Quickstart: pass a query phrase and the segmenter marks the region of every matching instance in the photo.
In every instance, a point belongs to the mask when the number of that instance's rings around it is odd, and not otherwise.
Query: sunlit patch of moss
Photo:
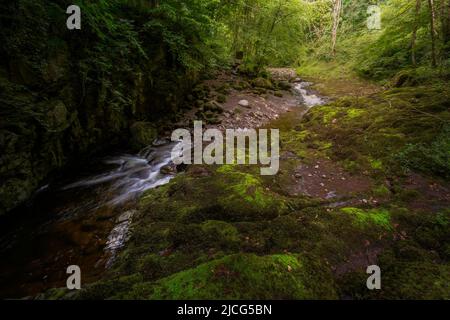
[[[316,150],[312,150],[308,146],[312,145],[316,142],[323,145],[321,140],[315,138],[316,135],[311,133],[311,131],[307,130],[298,131],[296,130],[289,130],[287,131],[281,131],[280,134],[281,146],[282,150],[287,150],[292,152],[296,154],[300,158],[307,161],[315,157]],[[317,149],[320,146],[316,146]]]
[[[260,257],[252,254],[236,254],[201,265],[193,269],[187,270],[161,280],[156,283],[149,298],[154,299],[307,299],[318,298],[327,299],[336,297],[329,271],[325,268],[310,270],[308,261],[300,256],[292,255],[276,255]],[[331,282],[324,284],[324,278]]]
[[[320,107],[320,110],[323,114],[323,123],[326,124],[330,123],[335,119],[338,114],[339,111],[332,107],[328,106],[324,106]]]
[[[265,209],[278,204],[281,208],[285,208],[284,200],[276,199],[270,194],[265,191],[260,178],[248,173],[237,171],[231,171],[227,168],[226,170],[229,183],[224,186],[226,194],[218,199],[221,204],[226,208],[231,203],[235,203],[240,199],[244,200],[248,203],[253,205],[257,208]]]
[[[377,159],[375,159],[370,157],[368,158],[371,168],[375,170],[382,170],[383,168],[383,162],[381,160]]]
[[[225,173],[229,173],[233,172],[237,169],[237,165],[235,164],[225,164],[223,165],[222,165],[217,168],[217,172],[225,174]]]
[[[364,227],[374,225],[390,230],[392,229],[390,213],[387,209],[373,209],[365,210],[358,208],[348,207],[346,208],[342,208],[341,211],[354,217],[354,220],[356,224]]]
[[[347,117],[351,118],[349,119],[354,119],[360,117],[365,114],[365,113],[363,109],[352,108],[347,110],[346,109],[347,115]]]

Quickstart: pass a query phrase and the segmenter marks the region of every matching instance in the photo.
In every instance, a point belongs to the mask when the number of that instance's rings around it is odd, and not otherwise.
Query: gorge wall
[[[145,24],[150,20],[149,12],[132,6],[124,6],[113,0],[110,4],[96,4],[82,9],[82,30],[70,30],[66,28],[66,16],[67,1],[20,0],[3,2],[0,6],[2,14],[0,26],[0,215],[10,211],[24,202],[54,173],[80,158],[122,141],[130,136],[130,128],[148,130],[149,126],[140,124],[155,121],[168,114],[176,113],[185,94],[197,77],[195,72],[191,72],[179,65],[158,30],[146,28]],[[150,136],[156,132],[150,129]]]

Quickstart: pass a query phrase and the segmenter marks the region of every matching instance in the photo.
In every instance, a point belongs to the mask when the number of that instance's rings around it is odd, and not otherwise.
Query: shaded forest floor
[[[331,98],[325,105],[313,107],[305,114],[306,108],[297,106],[295,97],[290,88],[295,78],[289,70],[285,75],[276,72],[273,81],[264,78],[248,79],[232,73],[222,73],[198,86],[188,99],[195,107],[177,126],[188,126],[193,119],[203,119],[212,127],[222,128],[266,127],[279,128],[281,132],[281,170],[277,176],[261,177],[257,167],[232,165],[214,166],[190,166],[167,185],[149,191],[141,197],[137,214],[133,219],[131,238],[113,266],[102,279],[77,292],[54,289],[38,297],[89,299],[103,298],[168,299],[331,299],[342,298],[421,299],[450,298],[450,187],[448,183],[448,164],[438,150],[448,150],[448,136],[450,91],[446,85],[384,89],[357,79],[322,78],[318,76],[309,80],[315,83],[313,89]],[[366,286],[366,267],[373,264],[380,265],[382,272],[382,291],[369,291]],[[238,105],[243,99],[249,102],[248,107]]]

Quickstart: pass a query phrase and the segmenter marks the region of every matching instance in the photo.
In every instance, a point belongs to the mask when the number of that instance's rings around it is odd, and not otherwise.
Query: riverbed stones
[[[177,173],[177,167],[174,163],[164,166],[160,169],[160,173],[168,175],[175,174]]]
[[[116,223],[120,224],[126,221],[130,221],[132,218],[137,212],[137,210],[130,210],[123,213],[117,218]]]
[[[249,108],[250,106],[249,101],[247,100],[240,100],[238,103],[238,105],[242,107]]]

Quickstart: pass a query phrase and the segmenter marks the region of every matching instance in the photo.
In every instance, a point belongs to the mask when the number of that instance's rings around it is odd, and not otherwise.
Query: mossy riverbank
[[[280,174],[274,177],[260,177],[258,168],[238,165],[212,166],[191,166],[167,185],[147,192],[140,200],[139,213],[134,219],[131,238],[104,279],[86,286],[82,291],[69,293],[62,289],[48,291],[42,298],[93,299],[311,299],[450,299],[450,222],[448,176],[448,154],[442,146],[448,144],[449,92],[446,86],[430,86],[397,88],[361,97],[347,96],[312,109],[302,119],[302,112],[288,113],[272,124],[281,129],[282,154]],[[379,265],[382,271],[382,290],[369,291],[366,286],[366,267],[373,264]],[[329,193],[338,189],[337,195],[328,197],[303,193],[311,183]]]

